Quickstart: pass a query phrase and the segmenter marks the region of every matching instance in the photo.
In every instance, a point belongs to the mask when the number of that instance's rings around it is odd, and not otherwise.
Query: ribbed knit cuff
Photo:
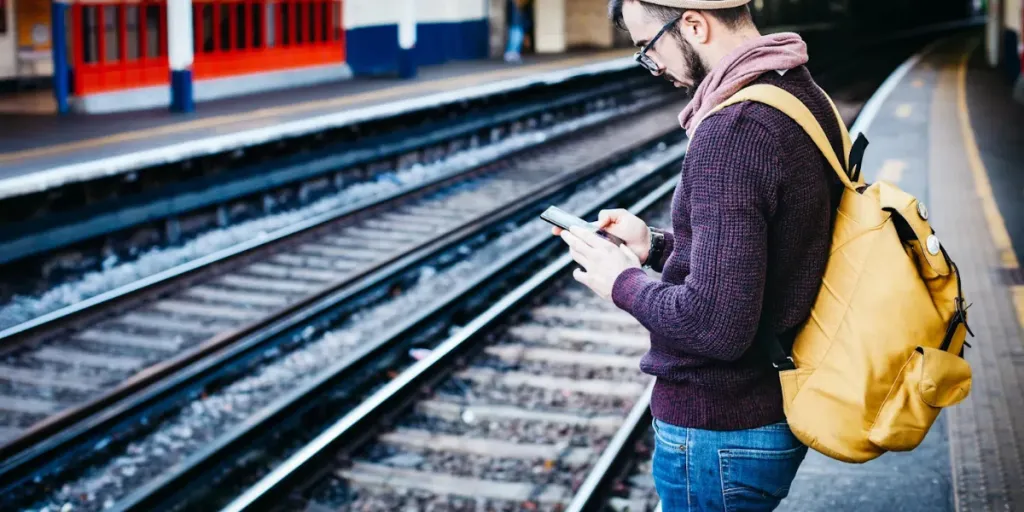
[[[615,305],[621,309],[632,314],[634,302],[639,294],[644,288],[650,279],[648,275],[640,268],[629,268],[624,271],[618,276],[613,284],[612,293],[612,299]]]

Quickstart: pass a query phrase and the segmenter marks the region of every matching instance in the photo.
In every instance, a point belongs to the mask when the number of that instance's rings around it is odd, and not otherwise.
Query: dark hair
[[[629,1],[639,1],[648,13],[663,23],[667,23],[683,14],[684,9],[668,7],[639,0],[609,0],[609,16],[615,26],[621,30],[626,30],[623,19],[622,9],[624,4]],[[736,28],[751,22],[752,24],[753,20],[748,4],[726,9],[700,10],[705,14],[715,18],[729,28]],[[679,35],[679,30],[677,26],[671,28],[672,33]]]

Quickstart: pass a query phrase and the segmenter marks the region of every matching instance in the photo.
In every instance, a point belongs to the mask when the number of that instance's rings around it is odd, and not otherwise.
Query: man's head
[[[721,3],[725,5],[737,3],[730,0],[708,0],[704,2],[681,0],[609,0],[609,15],[616,27],[629,32],[636,46],[641,49],[645,63],[656,76],[662,76],[678,87],[684,87],[691,91],[697,88],[717,61],[743,41],[758,34],[747,4],[719,9],[696,9],[672,6]]]

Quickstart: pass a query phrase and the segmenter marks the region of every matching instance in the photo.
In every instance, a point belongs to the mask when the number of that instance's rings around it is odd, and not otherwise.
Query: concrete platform
[[[630,57],[632,51],[610,51],[527,57],[522,64],[511,65],[498,60],[465,61],[421,68],[418,77],[410,81],[382,78],[362,78],[328,84],[208,102],[197,106],[197,113],[185,116],[163,110],[103,115],[73,115],[61,117],[41,112],[39,93],[26,98],[32,108],[17,109],[18,96],[0,98],[0,199],[36,192],[73,182],[130,172],[143,167],[167,163],[385,117],[434,106],[521,89],[537,83],[558,83],[577,76],[620,70],[636,65]]]
[[[870,141],[864,166],[867,181],[888,180],[923,199],[930,208],[934,228],[962,272],[972,328],[976,334],[965,354],[973,369],[972,394],[959,405],[944,411],[921,447],[909,453],[890,453],[863,465],[843,464],[812,452],[800,470],[789,497],[778,510],[807,512],[868,511],[925,511],[1024,510],[1024,282],[1019,264],[1024,253],[1024,108],[1011,100],[1011,84],[1002,83],[997,73],[983,66],[980,32],[944,40],[910,62],[879,100],[873,120],[860,126]]]

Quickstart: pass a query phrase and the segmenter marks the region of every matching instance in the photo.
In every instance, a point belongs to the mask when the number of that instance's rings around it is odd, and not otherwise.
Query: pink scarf
[[[808,60],[806,44],[797,33],[785,32],[763,36],[746,41],[731,52],[715,65],[712,71],[695,91],[692,99],[679,115],[680,125],[686,130],[689,137],[693,138],[694,121],[698,123],[711,109],[734,94],[767,71],[788,70],[805,64]]]

